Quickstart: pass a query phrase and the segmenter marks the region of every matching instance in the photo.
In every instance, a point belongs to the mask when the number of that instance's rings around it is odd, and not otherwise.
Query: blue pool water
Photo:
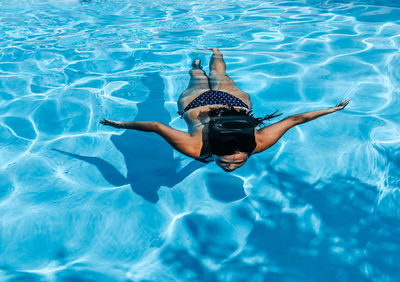
[[[56,0],[2,1],[0,8],[0,281],[398,281],[400,274],[400,194],[399,190],[400,148],[400,6],[397,1],[323,1],[312,0],[294,1],[181,1],[79,1]],[[292,129],[272,148],[251,158],[245,166],[228,175],[215,165],[196,162],[174,151],[159,137],[154,134],[120,130],[99,125],[99,120],[105,117],[116,120],[156,120],[185,131],[187,126],[177,115],[176,100],[188,84],[188,70],[193,59],[200,57],[207,72],[210,54],[206,47],[219,47],[225,56],[229,74],[241,89],[250,93],[257,116],[279,109],[284,116],[333,106],[343,98],[353,99],[346,109]]]

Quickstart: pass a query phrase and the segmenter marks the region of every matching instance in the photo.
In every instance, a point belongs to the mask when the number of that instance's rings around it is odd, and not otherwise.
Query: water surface
[[[397,281],[400,257],[399,155],[400,137],[399,118],[400,8],[397,1],[182,1],[0,1],[0,262],[0,280],[11,281]],[[199,57],[207,72],[210,53],[206,47],[218,47],[224,52],[228,73],[240,88],[251,95],[255,114],[259,116],[280,109],[284,116],[333,106],[343,98],[353,99],[346,109],[292,129],[272,148],[251,158],[245,166],[229,175],[213,164],[202,165],[172,150],[166,142],[154,134],[120,130],[98,125],[103,116],[115,120],[156,120],[185,131],[186,126],[176,113],[176,101],[187,85],[191,61]]]

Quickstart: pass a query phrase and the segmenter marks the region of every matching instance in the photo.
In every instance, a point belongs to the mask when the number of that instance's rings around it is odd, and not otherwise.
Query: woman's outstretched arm
[[[147,132],[152,132],[156,133],[165,139],[173,148],[182,153],[190,157],[195,158],[199,156],[202,144],[201,141],[201,132],[195,132],[192,134],[177,130],[170,127],[161,123],[153,121],[147,122],[135,121],[127,122],[111,121],[113,120],[104,119],[100,121],[101,124],[111,126],[117,128],[128,129],[132,129]]]
[[[258,153],[263,151],[274,145],[286,132],[286,131],[295,126],[315,119],[324,115],[328,114],[344,109],[347,105],[351,99],[345,101],[343,100],[338,104],[334,107],[324,110],[320,110],[298,114],[290,116],[278,122],[268,126],[256,131],[256,141],[257,145],[254,153]]]

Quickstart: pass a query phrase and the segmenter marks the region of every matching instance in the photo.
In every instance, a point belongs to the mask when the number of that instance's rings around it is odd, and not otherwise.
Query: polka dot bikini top
[[[203,93],[193,100],[185,107],[184,112],[178,112],[181,116],[186,112],[191,109],[192,109],[203,106],[210,105],[219,105],[234,106],[243,107],[248,109],[248,107],[243,101],[236,97],[230,94],[223,91],[207,90],[209,91],[207,91]]]

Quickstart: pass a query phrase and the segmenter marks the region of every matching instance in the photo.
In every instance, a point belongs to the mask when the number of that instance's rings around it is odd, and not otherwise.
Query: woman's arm
[[[183,154],[190,157],[195,158],[199,156],[202,144],[201,141],[201,132],[197,131],[192,134],[177,130],[170,127],[161,123],[152,121],[150,122],[139,122],[141,121],[123,122],[113,121],[106,119],[100,121],[101,124],[111,126],[116,128],[131,129],[147,132],[152,132],[156,133],[162,137],[175,149]]]
[[[256,141],[257,145],[254,153],[258,153],[263,151],[274,145],[286,132],[286,131],[295,126],[315,119],[324,115],[328,114],[344,109],[347,105],[351,99],[345,101],[343,100],[338,104],[334,107],[330,108],[326,110],[321,110],[303,113],[290,116],[278,122],[266,127],[256,131]]]
[[[154,132],[154,131],[156,127],[156,122],[139,122],[135,121],[129,122],[124,122],[114,121],[106,119],[100,120],[100,124],[110,126],[116,128],[131,129],[148,132]]]

